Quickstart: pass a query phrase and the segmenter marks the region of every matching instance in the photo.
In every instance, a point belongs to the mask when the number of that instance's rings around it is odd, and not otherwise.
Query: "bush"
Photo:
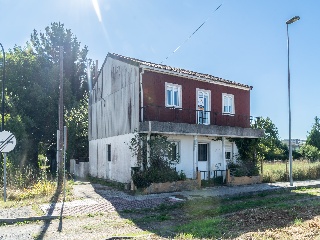
[[[242,161],[238,160],[237,164],[232,162],[228,164],[228,169],[230,169],[230,173],[231,175],[236,177],[249,176],[254,176],[259,175],[259,171],[258,167],[255,162],[247,161]]]
[[[151,167],[144,171],[135,171],[132,176],[133,183],[134,183],[137,188],[145,188],[151,185],[151,183],[172,182],[182,180],[186,180],[186,176],[184,172],[182,170],[179,174],[175,169],[168,167],[170,166],[163,166],[163,167],[159,169],[160,168]]]
[[[180,157],[177,150],[177,143],[169,141],[167,136],[160,135],[156,134],[152,134],[149,140],[146,134],[140,134],[136,133],[134,137],[130,140],[129,148],[132,152],[132,156],[137,158],[137,166],[133,168],[141,169],[143,170],[135,170],[132,176],[132,179],[135,185],[139,188],[144,188],[150,186],[151,183],[170,182],[181,180],[186,180],[186,175],[182,172],[179,173],[171,167],[179,162]]]
[[[132,179],[134,184],[137,188],[145,188],[151,185],[151,183],[148,179],[147,174],[147,172],[143,171],[137,171],[132,175]]]

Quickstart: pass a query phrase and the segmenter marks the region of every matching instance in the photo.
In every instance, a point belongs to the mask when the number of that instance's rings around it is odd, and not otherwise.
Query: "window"
[[[198,161],[207,161],[208,159],[208,144],[199,143],[198,146]]]
[[[232,160],[232,144],[226,144],[225,147],[225,159],[227,162],[231,162]]]
[[[210,109],[211,111],[210,104],[210,94],[211,92],[207,90],[203,90],[197,89],[197,123],[200,124],[204,124],[209,125],[210,123]]]
[[[107,144],[107,161],[111,161],[111,144]]]
[[[233,114],[235,113],[234,104],[234,95],[231,94],[227,94],[223,93],[222,98],[223,96],[223,100],[222,103],[223,101],[222,105],[223,104],[222,108],[223,108],[222,110],[223,114]]]
[[[227,160],[231,160],[231,152],[229,151],[228,153],[226,150],[225,155],[225,159]]]
[[[174,84],[168,83],[166,83],[166,91],[165,95],[166,99],[166,107],[177,107],[181,108],[182,106],[182,101],[181,103],[182,97],[182,90],[181,85]]]
[[[168,159],[170,160],[174,160],[179,159],[179,142],[175,141],[173,141],[172,140],[171,144],[170,148],[171,147],[167,154]]]

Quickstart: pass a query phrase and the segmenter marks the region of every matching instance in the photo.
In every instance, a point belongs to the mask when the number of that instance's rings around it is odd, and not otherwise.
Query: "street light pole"
[[[290,182],[290,186],[293,186],[292,167],[292,150],[291,133],[291,105],[290,86],[290,76],[289,57],[289,33],[288,28],[289,24],[293,23],[299,20],[301,18],[298,16],[296,16],[286,21],[287,27],[287,53],[288,71],[288,91],[289,109],[289,170]]]
[[[2,47],[3,59],[3,72],[2,87],[2,124],[1,131],[4,131],[4,98],[5,100],[4,95],[4,90],[5,74],[5,54],[4,49],[2,44],[0,42],[1,49]]]

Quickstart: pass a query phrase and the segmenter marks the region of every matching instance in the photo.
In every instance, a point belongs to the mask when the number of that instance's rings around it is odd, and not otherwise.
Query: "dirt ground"
[[[65,215],[61,218],[44,221],[38,221],[34,222],[24,221],[14,224],[0,224],[0,239],[24,239],[77,239],[81,240],[98,239],[176,239],[188,239],[191,235],[182,235],[174,229],[188,223],[191,219],[186,211],[178,207],[167,208],[163,211],[150,208],[153,204],[160,206],[174,206],[180,202],[168,202],[169,195],[150,196],[132,197],[108,187],[85,184],[74,187],[75,203],[69,205]],[[287,209],[280,209],[276,210],[265,207],[255,207],[218,216],[228,221],[226,232],[226,239],[320,239],[320,209],[318,205],[304,204]],[[303,201],[319,201],[319,197],[301,200]],[[59,213],[61,209],[58,204],[52,213]],[[85,201],[86,205],[76,205]]]

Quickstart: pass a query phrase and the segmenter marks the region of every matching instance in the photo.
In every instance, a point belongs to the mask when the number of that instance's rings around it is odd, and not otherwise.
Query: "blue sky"
[[[52,22],[61,22],[76,35],[82,46],[87,45],[89,49],[89,57],[99,61],[100,67],[108,51],[152,62],[165,64],[204,73],[253,86],[251,93],[251,116],[270,117],[278,129],[281,140],[288,137],[288,101],[287,78],[287,50],[286,21],[297,14],[302,18],[289,26],[290,42],[291,92],[292,127],[292,138],[306,139],[307,133],[311,129],[315,116],[319,116],[320,74],[320,20],[319,16],[320,2],[315,0],[305,1],[289,0],[153,0],[17,0],[0,0],[1,11],[0,20],[0,41],[6,50],[16,45],[25,46],[33,29],[41,31]],[[170,54],[207,19],[209,20],[175,53]],[[93,1],[99,4],[99,12],[95,11]],[[223,5],[215,12],[213,11],[221,4]]]

